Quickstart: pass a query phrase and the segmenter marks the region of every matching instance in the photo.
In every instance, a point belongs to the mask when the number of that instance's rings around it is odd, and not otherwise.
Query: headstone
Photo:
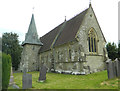
[[[31,74],[27,74],[26,72],[26,68],[24,68],[24,71],[22,81],[22,88],[25,89],[32,88],[32,75]]]
[[[115,62],[116,75],[118,77],[120,77],[120,59],[119,61],[116,57]]]
[[[26,74],[27,73],[27,69],[28,68],[24,67],[23,72],[23,74]]]
[[[10,77],[9,86],[16,84],[14,82],[14,78],[12,68],[11,66],[11,73]]]
[[[46,74],[47,70],[46,66],[42,65],[40,72],[39,81],[40,82],[44,82],[46,79]]]
[[[13,87],[15,89],[19,89],[19,86],[18,86],[14,84]]]
[[[112,59],[109,59],[106,61],[107,67],[108,79],[112,79],[112,78],[116,77],[115,69],[115,65],[114,64],[111,60]]]

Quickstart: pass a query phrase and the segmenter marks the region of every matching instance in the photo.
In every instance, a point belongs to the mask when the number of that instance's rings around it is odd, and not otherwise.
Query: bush
[[[21,45],[18,43],[20,43],[18,39],[19,36],[15,33],[10,32],[12,33],[4,33],[2,36],[2,52],[7,53],[5,54],[10,54],[11,55],[12,63],[13,68],[16,70],[18,69],[20,62],[22,49]]]
[[[0,53],[0,91],[1,91],[2,87],[2,53]]]
[[[108,53],[108,57],[113,60],[115,60],[118,56],[118,50],[116,45],[113,41],[113,43],[109,42],[106,46],[107,51]]]
[[[10,75],[11,69],[11,56],[9,55],[4,54],[6,53],[2,53],[2,89],[7,89],[9,84]]]

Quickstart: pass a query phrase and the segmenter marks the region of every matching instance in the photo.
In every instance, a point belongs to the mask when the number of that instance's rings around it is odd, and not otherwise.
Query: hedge
[[[0,51],[0,91],[2,90],[2,53]]]
[[[9,55],[4,54],[6,53],[2,53],[2,89],[7,89],[9,84],[10,75],[11,69],[11,56]]]

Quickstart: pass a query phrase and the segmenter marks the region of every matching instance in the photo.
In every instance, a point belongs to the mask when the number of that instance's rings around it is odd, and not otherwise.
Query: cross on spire
[[[66,15],[65,17],[65,22],[66,20]]]
[[[89,8],[91,5],[91,0],[89,0]]]

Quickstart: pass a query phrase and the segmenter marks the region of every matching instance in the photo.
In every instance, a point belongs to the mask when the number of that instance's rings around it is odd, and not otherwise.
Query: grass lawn
[[[39,72],[35,71],[36,72],[29,72],[27,73],[32,74],[32,89],[118,89],[118,78],[113,79],[109,80],[108,81],[107,75],[107,71],[104,71],[91,74],[87,75],[75,75],[65,74],[51,73],[47,73],[46,76],[46,81],[43,83],[38,83],[37,81],[39,76]],[[22,87],[22,74],[24,73],[14,73],[14,80],[17,86],[18,85],[21,89]]]

